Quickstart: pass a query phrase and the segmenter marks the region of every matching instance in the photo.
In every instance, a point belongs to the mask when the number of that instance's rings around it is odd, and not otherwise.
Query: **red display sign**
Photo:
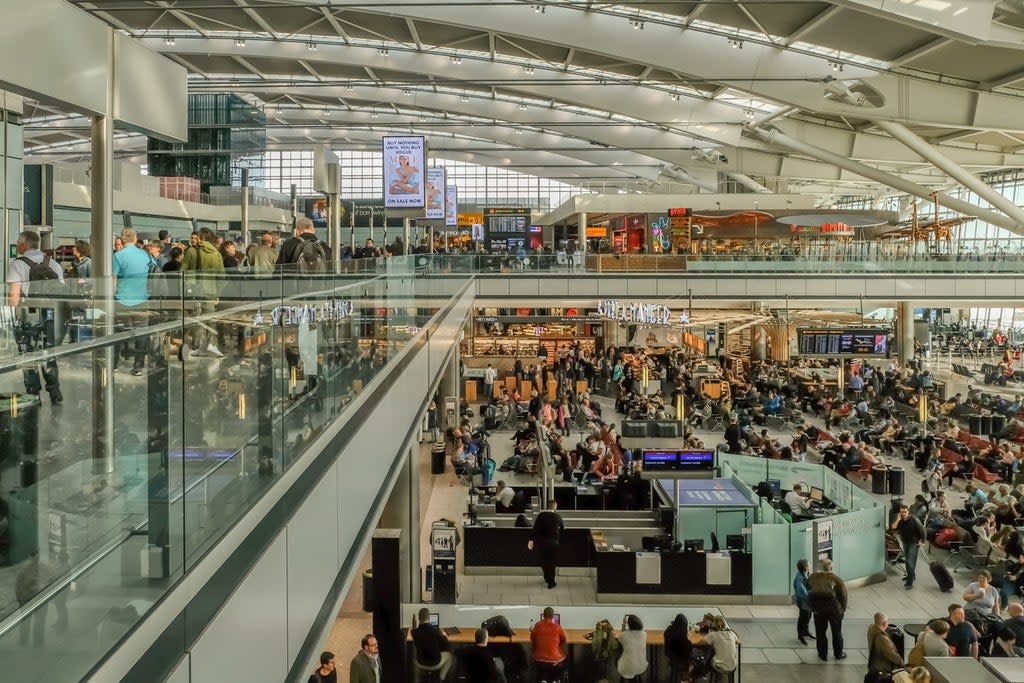
[[[687,217],[691,215],[691,210],[688,208],[668,208],[668,217]]]

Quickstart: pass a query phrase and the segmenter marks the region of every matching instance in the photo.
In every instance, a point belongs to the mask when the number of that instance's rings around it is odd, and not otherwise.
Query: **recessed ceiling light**
[[[309,42],[305,45],[309,51],[317,51],[318,47],[316,43],[314,42]]]
[[[164,41],[165,45],[171,46],[175,45],[175,37],[169,35],[165,37]]]
[[[378,53],[380,56],[387,57],[389,54],[389,50],[383,47],[378,49]]]
[[[522,110],[526,110],[528,107],[529,106],[525,103],[520,103],[519,105],[519,109]]]
[[[247,41],[243,38],[236,38],[234,42],[235,46],[238,47],[245,47]]]

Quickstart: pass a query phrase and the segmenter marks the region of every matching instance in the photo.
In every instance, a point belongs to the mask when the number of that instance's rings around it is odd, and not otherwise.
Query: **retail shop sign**
[[[274,326],[287,325],[298,325],[305,322],[310,324],[314,323],[341,320],[352,315],[354,308],[351,300],[331,299],[320,302],[309,303],[301,305],[288,305],[278,306],[272,309],[268,319],[261,310],[257,311],[253,321],[255,327],[269,323]]]
[[[659,304],[647,304],[636,302],[625,302],[617,300],[598,300],[597,313],[602,319],[633,324],[656,326],[669,326],[675,324],[688,324],[689,318],[688,314],[684,312],[676,314],[668,306]]]

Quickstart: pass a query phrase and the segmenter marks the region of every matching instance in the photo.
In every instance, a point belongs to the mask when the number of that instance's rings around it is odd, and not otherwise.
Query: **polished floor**
[[[953,574],[958,586],[950,593],[941,593],[926,569],[929,555],[923,552],[918,565],[919,580],[911,591],[903,588],[902,575],[891,569],[887,581],[852,589],[844,631],[848,659],[821,663],[812,644],[805,647],[795,639],[795,608],[788,606],[716,605],[712,598],[707,604],[719,607],[743,642],[742,675],[744,683],[786,683],[808,680],[850,683],[862,681],[866,666],[866,630],[875,611],[884,610],[893,624],[917,623],[946,613],[947,606],[958,599],[971,576],[964,571]],[[459,604],[472,605],[527,604],[561,606],[597,604],[592,577],[559,577],[557,588],[548,591],[538,570],[536,574],[499,576],[459,575]],[[429,522],[439,518],[460,519],[466,503],[467,488],[456,479],[450,468],[442,475],[429,474],[429,444],[423,444],[420,461],[422,522],[421,558],[429,557]],[[353,584],[327,644],[346,662],[358,647],[359,637],[371,627],[371,615],[361,612],[361,585]],[[508,431],[492,435],[492,455],[499,463],[512,452]],[[909,493],[919,490],[920,476],[909,467],[906,489]],[[957,487],[947,493],[953,506],[961,503],[963,483],[957,483]],[[608,604],[608,616],[614,622],[629,608]],[[721,434],[697,433],[709,446],[720,442]],[[966,384],[952,379],[951,391],[966,391]],[[339,668],[339,680],[347,680],[347,665]],[[605,404],[606,415],[614,415],[610,405]],[[513,487],[519,478],[506,477]],[[651,624],[650,629],[665,627]]]

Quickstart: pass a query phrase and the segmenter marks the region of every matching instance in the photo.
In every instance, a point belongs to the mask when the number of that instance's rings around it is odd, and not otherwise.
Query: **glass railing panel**
[[[251,274],[202,278],[153,278],[134,302],[121,281],[120,300],[96,295],[119,292],[113,281],[94,280],[89,298],[68,299],[61,290],[36,287],[33,298],[0,320],[0,337],[12,345],[0,363],[0,585],[11,585],[14,598],[0,602],[0,656],[17,680],[80,680],[256,501],[350,403],[466,281],[448,278],[431,281],[422,299],[413,273],[370,279],[355,273],[340,272],[313,277],[259,278]],[[294,312],[309,304],[316,311],[313,323],[304,326]],[[60,388],[58,406],[50,389]]]

